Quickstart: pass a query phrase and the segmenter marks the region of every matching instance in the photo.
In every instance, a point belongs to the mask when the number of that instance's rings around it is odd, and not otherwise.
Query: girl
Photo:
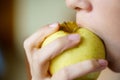
[[[69,48],[76,46],[80,41],[80,36],[77,34],[70,34],[70,35],[59,38],[50,44],[43,48],[41,48],[39,47],[44,39],[51,34],[52,34],[59,30],[59,23],[55,23],[50,25],[47,25],[43,27],[42,28],[27,39],[25,40],[24,45],[24,46],[29,64],[30,64],[30,68],[32,79],[33,80],[72,80],[78,77],[80,77],[94,71],[98,70],[102,70],[106,68],[109,61],[109,68],[113,70],[113,71],[120,72],[120,59],[119,61],[120,55],[120,36],[119,38],[120,30],[120,4],[119,6],[120,0],[66,0],[66,3],[68,7],[73,9],[76,10],[76,21],[79,26],[82,26],[89,29],[98,35],[104,42],[106,47],[107,57],[107,61],[102,59],[98,60],[89,60],[75,64],[76,65],[69,66],[64,68],[52,76],[49,75],[48,70],[49,65],[49,61],[62,52],[59,51],[63,51]],[[54,46],[52,46],[58,44],[61,43],[60,45]],[[88,66],[87,68],[84,66]]]

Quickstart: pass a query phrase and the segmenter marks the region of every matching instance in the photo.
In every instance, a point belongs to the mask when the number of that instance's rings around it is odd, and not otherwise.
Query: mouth
[[[76,21],[76,23],[78,26],[79,27],[85,28],[89,30],[95,34],[103,41],[103,38],[100,31],[89,25],[86,24],[82,25],[84,24]]]

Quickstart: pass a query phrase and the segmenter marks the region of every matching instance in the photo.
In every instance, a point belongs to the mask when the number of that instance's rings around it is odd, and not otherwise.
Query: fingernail
[[[58,26],[58,23],[54,23],[54,24],[49,25],[49,27],[53,27],[54,28]]]
[[[102,59],[98,60],[98,61],[101,66],[102,67],[106,67],[108,64],[106,60]]]
[[[80,40],[80,35],[78,34],[72,34],[68,36],[68,39],[71,40]]]

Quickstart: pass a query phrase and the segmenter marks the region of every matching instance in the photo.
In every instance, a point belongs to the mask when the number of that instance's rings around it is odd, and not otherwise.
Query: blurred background
[[[26,65],[25,54],[23,47],[23,41],[30,35],[36,31],[41,27],[47,24],[53,23],[55,22],[72,21],[70,20],[75,21],[75,12],[70,9],[67,8],[65,4],[65,0],[0,0],[0,80],[28,80],[27,75],[28,77]],[[103,71],[98,80],[120,80],[120,74],[112,72],[112,71],[107,68]]]

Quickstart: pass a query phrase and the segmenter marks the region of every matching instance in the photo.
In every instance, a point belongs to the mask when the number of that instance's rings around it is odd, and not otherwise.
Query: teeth
[[[61,28],[60,26],[60,30],[63,30],[69,33],[73,33],[77,31],[79,29],[78,25],[74,22],[70,21],[71,22],[64,22],[60,24]]]

